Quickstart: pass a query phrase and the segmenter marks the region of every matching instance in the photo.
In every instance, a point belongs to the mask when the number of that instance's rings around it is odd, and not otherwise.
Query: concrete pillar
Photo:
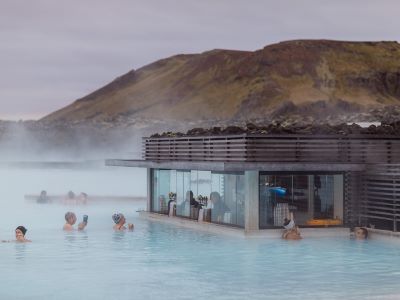
[[[257,230],[259,230],[259,171],[245,171],[245,231],[247,232]]]
[[[148,211],[148,213],[151,209],[151,205],[152,189],[152,180],[151,175],[152,173],[150,168],[147,168],[147,194],[146,198],[147,200],[146,211]]]

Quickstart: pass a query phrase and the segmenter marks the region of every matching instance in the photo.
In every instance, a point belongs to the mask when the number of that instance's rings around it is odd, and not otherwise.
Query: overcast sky
[[[0,0],[0,119],[36,119],[73,102],[132,69],[137,69],[156,60],[180,53],[197,53],[217,48],[248,50],[255,50],[279,41],[302,38],[352,40],[400,40],[400,1],[394,0],[328,0],[292,0],[269,1],[265,0],[118,0]]]

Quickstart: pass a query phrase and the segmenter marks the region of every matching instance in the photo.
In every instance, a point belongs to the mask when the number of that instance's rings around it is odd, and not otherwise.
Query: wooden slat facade
[[[364,219],[364,223],[373,225],[377,228],[395,231],[400,231],[400,164],[380,164],[369,166],[362,176],[363,188],[363,196],[360,205],[360,216]]]
[[[143,138],[143,160],[157,163],[170,162],[181,162],[248,163],[266,164],[277,163],[293,163],[304,167],[304,172],[310,172],[305,165],[355,165],[364,167],[359,171],[349,171],[343,168],[344,180],[344,225],[351,227],[357,225],[373,224],[376,228],[396,231],[400,230],[400,137],[392,136],[364,135],[320,135],[316,136],[298,135],[258,135],[244,134],[240,135],[158,138]]]
[[[158,138],[143,138],[143,160],[160,161],[194,161],[255,162],[271,162],[354,163],[370,164],[377,163],[393,163],[400,162],[400,137],[367,135],[361,136],[321,136],[281,135],[277,136],[271,135],[243,135],[188,137]]]

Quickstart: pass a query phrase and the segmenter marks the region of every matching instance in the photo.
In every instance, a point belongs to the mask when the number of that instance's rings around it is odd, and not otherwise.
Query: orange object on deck
[[[321,226],[338,225],[342,225],[342,220],[340,219],[311,219],[306,222],[307,225],[316,226]]]

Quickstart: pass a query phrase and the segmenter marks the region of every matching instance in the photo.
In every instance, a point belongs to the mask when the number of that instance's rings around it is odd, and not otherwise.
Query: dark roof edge
[[[248,171],[252,170],[265,171],[319,171],[334,172],[357,171],[364,171],[367,166],[364,164],[330,163],[314,163],[294,162],[290,163],[250,162],[225,162],[205,161],[201,162],[195,161],[166,161],[158,162],[154,161],[138,160],[107,159],[104,163],[108,166],[134,167],[164,169],[192,170],[223,171]]]

